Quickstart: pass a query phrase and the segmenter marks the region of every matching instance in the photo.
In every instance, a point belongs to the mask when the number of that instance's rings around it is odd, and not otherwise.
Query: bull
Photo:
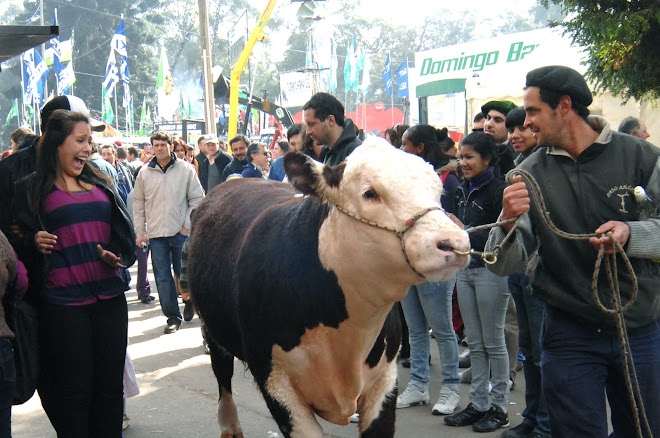
[[[286,437],[309,438],[324,436],[315,415],[335,424],[348,425],[350,416],[358,411],[361,438],[394,436],[397,367],[395,359],[400,345],[400,323],[396,312],[390,312],[394,303],[404,298],[410,286],[421,282],[447,280],[468,263],[467,257],[453,252],[469,250],[468,235],[451,221],[439,205],[443,185],[431,166],[418,157],[400,151],[379,139],[372,139],[355,150],[345,162],[331,169],[301,154],[287,153],[283,163],[291,184],[256,179],[227,181],[212,190],[194,214],[188,260],[190,288],[196,308],[206,325],[213,369],[220,389],[218,416],[222,437],[244,437],[232,395],[233,358],[246,362],[279,428]]]

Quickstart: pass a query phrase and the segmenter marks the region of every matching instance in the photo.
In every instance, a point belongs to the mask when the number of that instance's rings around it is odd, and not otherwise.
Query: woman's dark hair
[[[50,192],[54,183],[61,172],[61,165],[59,158],[58,149],[72,133],[75,125],[81,122],[89,124],[87,116],[81,113],[64,110],[57,110],[52,113],[46,127],[46,130],[40,139],[37,148],[36,177],[36,186],[32,196],[34,214],[39,212],[46,197]],[[86,161],[81,174],[78,179],[96,177],[108,182],[110,178],[93,165]]]
[[[493,167],[496,163],[496,145],[493,137],[482,132],[472,132],[461,141],[461,146],[470,146],[484,159],[490,158],[489,167]]]
[[[439,129],[427,124],[415,125],[407,129],[407,138],[415,147],[423,143],[424,147],[422,154],[422,158],[426,161],[433,165],[435,169],[439,168],[449,162],[449,157],[445,154],[450,148],[454,146],[453,140],[449,138],[447,128]],[[448,138],[451,142],[451,146],[449,146]]]

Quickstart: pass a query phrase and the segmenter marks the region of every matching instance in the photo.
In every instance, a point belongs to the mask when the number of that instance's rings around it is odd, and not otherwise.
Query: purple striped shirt
[[[55,304],[72,305],[83,305],[92,303],[100,299],[112,298],[122,293],[125,288],[119,269],[108,266],[98,255],[97,244],[107,249],[111,236],[111,221],[112,207],[109,199],[102,189],[95,187],[91,191],[77,192],[67,192],[55,187],[45,200],[44,217],[47,231],[58,236],[57,242],[51,252],[51,265],[46,287],[48,301]]]

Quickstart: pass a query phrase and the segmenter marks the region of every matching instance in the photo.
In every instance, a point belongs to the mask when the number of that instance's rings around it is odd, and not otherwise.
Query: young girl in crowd
[[[445,423],[452,426],[472,425],[476,432],[489,432],[508,425],[509,377],[509,362],[504,337],[504,326],[509,297],[506,277],[500,277],[490,272],[480,258],[473,256],[467,269],[460,271],[457,275],[458,300],[469,346],[472,368],[472,381],[470,391],[470,404],[463,411],[445,418]],[[464,138],[459,151],[460,166],[466,179],[457,189],[456,204],[456,215],[465,228],[496,222],[501,210],[503,191],[506,185],[504,181],[495,176],[494,170],[496,145],[492,137],[476,131]],[[490,230],[482,230],[470,234],[471,249],[483,251]],[[493,383],[491,404],[489,400],[489,372]]]
[[[427,405],[431,399],[428,390],[430,376],[429,362],[430,352],[430,340],[427,328],[431,327],[437,343],[442,367],[443,380],[438,401],[431,410],[434,415],[451,414],[459,405],[458,349],[452,322],[452,297],[455,279],[441,282],[428,282],[411,287],[408,293],[401,303],[409,331],[411,359],[411,379],[409,385],[397,399],[397,409],[420,404]],[[403,135],[401,149],[409,153],[419,156],[432,165],[443,181],[444,189],[441,201],[442,207],[448,212],[453,213],[455,195],[459,182],[455,172],[456,162],[445,151],[448,135],[447,129],[439,130],[429,125],[417,125],[407,129]]]
[[[16,248],[28,271],[31,291],[40,297],[41,306],[40,325],[41,375],[38,389],[42,404],[59,437],[106,437],[119,438],[122,434],[122,408],[123,374],[126,350],[128,314],[124,292],[126,285],[119,271],[135,262],[135,236],[126,208],[106,175],[88,161],[91,151],[91,133],[87,115],[58,109],[51,116],[40,142],[35,173],[17,183],[13,212],[21,233]]]

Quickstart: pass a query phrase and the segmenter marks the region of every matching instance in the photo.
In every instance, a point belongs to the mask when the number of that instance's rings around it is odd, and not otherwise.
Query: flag
[[[58,74],[58,94],[62,95],[69,94],[71,87],[76,81],[75,73],[73,69],[73,65],[71,61],[69,64],[61,70]]]
[[[386,89],[388,96],[392,96],[393,91],[392,76],[391,66],[391,62],[389,54],[386,60],[382,74],[382,78],[385,84]]]
[[[72,42],[73,38],[68,41],[68,52],[67,59],[63,59],[62,51],[64,44],[60,42],[58,37],[50,39],[51,50],[50,54],[51,58],[51,63],[46,65],[52,65],[56,75],[57,95],[68,94],[71,85],[76,81],[75,74],[73,70],[73,66],[71,61],[66,67],[63,63],[67,60],[71,60]],[[57,9],[55,9],[54,14],[53,25],[57,27]]]
[[[108,99],[113,96],[116,85],[119,80],[114,51],[111,49],[108,60],[106,66],[106,71],[105,78],[103,82],[103,87]]]
[[[362,47],[359,52],[355,54],[355,64],[356,68],[355,68],[352,86],[356,93],[359,89],[359,82],[360,73],[363,69],[364,65],[364,60],[365,56],[364,47]]]
[[[407,59],[401,63],[397,70],[397,83],[398,87],[397,98],[405,97],[409,97],[408,66],[408,61]]]
[[[45,63],[42,59],[37,50],[33,48],[24,53],[22,64],[24,83],[23,94],[24,92],[24,105],[39,104],[43,99],[43,94],[46,81],[49,71]]]
[[[129,103],[128,109],[127,111],[126,130],[130,133],[132,133],[134,129],[134,120],[133,103],[133,99],[131,96]]]
[[[351,79],[350,77],[351,88],[355,91],[357,91],[358,85],[359,70],[358,61],[358,55],[355,50],[354,37],[351,42],[351,58],[350,62],[351,68]]]
[[[139,125],[138,135],[142,136],[143,134],[144,136],[144,130],[146,123],[146,97],[143,97],[143,103],[142,105],[140,118]]]
[[[174,84],[168,62],[167,60],[165,48],[161,46],[161,53],[158,73],[156,86],[158,93],[158,117],[167,120],[176,112],[177,104],[176,96],[173,92],[174,88]]]
[[[344,69],[345,92],[348,91],[351,87],[352,76],[351,71],[351,59],[353,56],[351,49],[351,46],[347,44],[347,48]]]
[[[119,71],[123,87],[123,101],[122,106],[128,111],[131,104],[131,99],[129,83],[130,83],[130,75],[127,54],[127,43],[125,31],[125,24],[123,18],[119,24],[117,29],[111,41],[111,48],[120,55],[120,67]]]
[[[330,77],[329,90],[332,94],[337,88],[337,76],[338,62],[336,42],[333,39],[331,47],[331,52],[332,50],[331,56]]]
[[[18,103],[16,98],[8,114],[4,125],[5,127],[9,125],[9,124],[13,118],[18,117]]]
[[[360,85],[360,89],[366,94],[370,85],[370,71],[372,67],[372,63],[370,55],[367,52],[364,56],[362,63],[363,65],[363,72],[362,81]]]
[[[114,115],[112,107],[112,103],[105,87],[104,87],[102,91],[103,92],[102,113],[102,121],[103,121],[109,124],[112,124],[114,120]]]
[[[120,22],[118,27],[111,41],[111,48],[117,52],[121,56],[127,56],[127,50],[124,19],[123,18]]]

